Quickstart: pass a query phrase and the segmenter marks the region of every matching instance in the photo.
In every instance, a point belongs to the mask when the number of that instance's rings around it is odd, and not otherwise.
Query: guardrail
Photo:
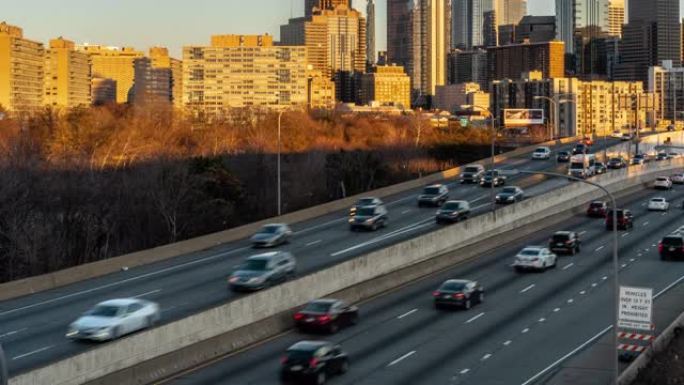
[[[0,284],[0,301],[19,297],[71,284],[77,282],[102,276],[119,271],[123,268],[133,268],[209,249],[219,245],[246,238],[250,236],[263,225],[272,222],[280,222],[292,224],[322,216],[351,207],[361,196],[376,196],[382,198],[458,176],[462,169],[458,167],[421,178],[382,188],[354,196],[286,214],[276,218],[271,218],[224,231],[154,248],[82,265],[42,275]],[[496,157],[497,162],[520,156],[532,151],[540,145],[519,148]],[[565,144],[574,142],[578,138],[567,138],[562,140],[545,143],[539,145]],[[481,163],[487,162],[485,158]]]
[[[290,325],[290,312],[313,298],[323,297],[346,291],[352,300],[367,298],[402,284],[402,279],[382,279],[417,266],[438,267],[433,262],[442,256],[449,255],[453,264],[476,255],[477,249],[467,254],[463,250],[496,236],[498,243],[508,234],[521,234],[520,228],[546,225],[571,210],[601,196],[601,192],[586,184],[571,184],[557,190],[445,228],[359,257],[273,288],[247,296],[218,307],[106,345],[10,379],[10,385],[59,384],[79,384],[97,380],[99,384],[148,383],[181,371],[217,356],[225,354],[282,331]],[[684,158],[612,172],[595,179],[614,193],[650,184],[656,175],[684,167]],[[363,290],[348,291],[363,286]]]

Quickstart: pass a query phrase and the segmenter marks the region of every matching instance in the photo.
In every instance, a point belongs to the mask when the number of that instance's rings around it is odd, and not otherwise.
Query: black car
[[[495,199],[497,204],[509,204],[516,203],[524,199],[524,193],[522,189],[518,187],[514,186],[504,187],[500,193],[496,195]]]
[[[684,259],[684,235],[678,234],[672,234],[664,237],[658,245],[659,255],[660,253],[661,260],[680,259]]]
[[[658,161],[668,160],[668,154],[666,153],[661,152],[656,155],[655,160]]]
[[[617,209],[617,230],[625,230],[630,229],[634,227],[633,219],[633,215],[630,210],[622,209]],[[607,230],[613,230],[613,210],[608,210],[606,214],[606,220],[605,222]]]
[[[326,341],[300,341],[289,347],[285,353],[281,360],[281,380],[285,383],[301,384],[303,382],[310,382],[317,385],[324,384],[330,377],[347,372],[349,368],[349,359],[347,353],[344,352],[340,346]]]
[[[334,299],[319,299],[310,302],[301,310],[294,314],[293,318],[298,329],[303,330],[322,330],[332,334],[337,332],[340,328],[356,324],[358,321],[358,308],[355,306],[351,306],[340,300]]]
[[[557,162],[562,163],[566,163],[570,161],[571,156],[569,152],[565,151],[559,151],[557,155]]]
[[[492,183],[495,188],[496,187],[505,185],[506,181],[506,176],[502,175],[497,171],[490,170],[485,173],[483,178],[480,181],[480,185],[483,187],[492,187]]]
[[[608,204],[604,201],[594,201],[590,203],[590,204],[587,210],[587,216],[594,218],[605,218],[606,214],[608,210]]]
[[[596,162],[594,165],[595,172],[597,175],[604,174],[607,172],[607,168],[605,164],[601,162]]]
[[[460,280],[452,279],[444,282],[433,294],[435,308],[439,309],[445,307],[453,306],[463,308],[467,310],[471,308],[473,304],[484,302],[484,289],[478,282],[466,280]]]
[[[627,164],[624,158],[620,157],[612,157],[608,162],[607,167],[610,169],[621,169],[627,167]]]
[[[549,241],[549,248],[552,252],[557,253],[564,253],[568,254],[573,255],[580,252],[580,248],[581,242],[578,233],[570,231],[558,231],[553,235]]]
[[[438,224],[445,223],[452,223],[468,219],[471,210],[469,202],[465,201],[449,201],[442,206],[436,213],[436,221]]]
[[[572,155],[587,154],[589,149],[585,144],[578,144],[573,148],[572,153]]]

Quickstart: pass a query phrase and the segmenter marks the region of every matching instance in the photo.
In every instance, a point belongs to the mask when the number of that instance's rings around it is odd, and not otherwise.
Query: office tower
[[[350,8],[352,8],[352,0],[305,0],[305,16],[308,17],[313,14],[313,9],[316,8],[319,10],[331,10],[340,5],[346,5]]]
[[[388,63],[387,55],[387,51],[378,51],[377,54],[377,65],[387,65],[391,63]]]
[[[458,84],[451,84],[437,87],[434,104],[434,108],[445,111],[454,112],[463,110],[462,105],[480,106],[489,108],[490,104],[489,94],[483,91],[478,83],[460,83]]]
[[[533,43],[538,42],[553,41],[556,36],[556,24],[554,16],[533,16],[529,15],[523,17],[515,28],[515,43],[521,43],[527,40]]]
[[[549,42],[516,44],[498,47],[488,47],[487,51],[488,79],[492,80],[503,79],[519,79],[527,73],[534,71],[540,71],[543,78],[556,78],[564,76],[565,62],[564,47],[564,43],[559,41],[553,41]]]
[[[164,47],[151,47],[149,50],[149,56],[151,60],[151,68],[155,77],[159,80],[168,76],[170,83],[170,98],[175,107],[182,107],[182,61],[169,56],[168,49]]]
[[[386,66],[377,66],[373,68],[371,72],[362,75],[361,85],[362,91],[360,100],[360,104],[365,105],[376,103],[380,105],[394,105],[403,108],[410,108],[411,86],[410,78],[405,72],[403,67],[395,65],[390,65]]]
[[[58,107],[70,108],[80,106],[89,106],[91,102],[91,76],[90,61],[87,54],[75,50],[74,42],[61,38],[50,40],[49,47],[46,53],[45,72],[45,104]]]
[[[668,120],[674,123],[675,117],[680,122],[684,116],[684,67],[674,67],[672,61],[663,61],[663,66],[654,66],[649,68],[648,83],[648,91],[658,95],[660,108],[657,117],[658,120]]]
[[[367,51],[366,56],[367,63],[371,65],[375,64],[376,60],[376,31],[375,27],[376,19],[375,8],[375,4],[374,0],[368,0],[367,6],[366,19],[367,20],[366,35],[367,39],[366,46]]]
[[[517,25],[523,17],[527,14],[527,0],[496,0],[496,11],[499,26],[504,25]]]
[[[314,68],[330,78],[339,71],[348,72],[364,72],[366,67],[366,25],[365,18],[357,11],[344,6],[338,6],[332,10],[327,9],[316,12],[309,17],[290,19],[287,25],[281,25],[281,44],[289,46],[303,46],[307,48],[309,62]]]
[[[610,36],[622,37],[622,32],[623,24],[625,24],[625,0],[609,0],[609,28],[608,32]]]
[[[464,51],[456,49],[449,53],[448,58],[448,84],[477,83],[483,89],[487,89],[488,85],[487,73],[488,69],[487,62],[487,52],[485,49],[477,48],[472,50]]]
[[[450,30],[447,26],[448,22],[445,10],[445,2],[438,0],[423,0],[413,2],[412,15],[412,53],[408,73],[412,80],[412,86],[415,93],[420,97],[434,95],[436,86],[446,84],[446,73],[447,35]]]
[[[135,81],[130,96],[129,101],[137,102],[172,103],[172,73],[170,68],[162,68],[154,67],[152,59],[144,57],[139,59],[135,60],[134,65]]]
[[[411,27],[411,11],[409,5],[409,0],[387,0],[387,63],[396,64],[408,69],[411,55],[412,28]]]
[[[496,10],[496,0],[452,0],[452,47],[462,49],[470,49],[474,47],[490,46],[495,45],[498,38],[498,27],[500,24],[498,14]]]
[[[144,57],[144,53],[133,48],[129,47],[108,47],[97,45],[84,45],[77,46],[77,50],[87,53],[90,57],[92,74],[94,78],[108,78],[116,81],[117,87],[117,103],[125,103],[129,101],[129,95],[132,91],[135,81],[135,61]]]
[[[282,108],[289,106],[306,106],[308,98],[307,59],[307,48],[303,46],[274,46],[272,36],[266,35],[250,36],[236,35],[212,36],[210,46],[187,46],[183,48],[183,104],[186,109],[197,114],[213,117],[220,117],[232,108],[243,107]]]
[[[565,42],[565,49],[567,54],[575,54],[575,50],[576,34],[583,33],[608,32],[609,26],[609,15],[608,0],[556,0],[556,27],[557,39]],[[587,40],[597,36],[584,36]]]
[[[24,38],[22,29],[3,22],[0,26],[0,105],[11,111],[28,111],[40,108],[44,105],[44,79],[45,51],[42,43],[29,40]]]
[[[92,105],[103,105],[112,103],[116,103],[117,91],[117,84],[115,80],[107,78],[93,77],[92,80],[91,93]]]

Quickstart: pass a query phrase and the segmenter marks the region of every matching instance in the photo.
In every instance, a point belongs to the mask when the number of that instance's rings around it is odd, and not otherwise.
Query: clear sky
[[[120,46],[133,46],[142,50],[154,45],[168,46],[175,56],[179,56],[183,45],[208,44],[211,34],[255,34],[268,32],[278,37],[279,25],[286,23],[290,15],[298,16],[303,15],[303,0],[82,0],[2,0],[0,19],[24,28],[25,37],[45,42],[51,38],[63,36],[76,42]],[[378,50],[386,47],[386,0],[376,0]],[[555,0],[528,0],[529,13],[539,15],[553,15]],[[366,0],[353,0],[355,7],[365,12]]]

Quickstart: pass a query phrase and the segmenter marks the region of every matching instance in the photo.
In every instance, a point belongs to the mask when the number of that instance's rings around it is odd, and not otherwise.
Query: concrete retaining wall
[[[52,289],[85,280],[102,276],[119,271],[124,267],[133,268],[204,250],[251,236],[255,231],[266,223],[279,222],[292,224],[322,216],[346,209],[355,203],[361,196],[376,196],[381,198],[393,195],[458,176],[462,170],[458,167],[418,179],[382,188],[362,194],[294,212],[275,218],[271,218],[221,232],[211,234],[155,248],[78,266],[43,275],[0,284],[0,301]],[[538,145],[519,148],[496,157],[497,162],[517,157],[533,151]],[[541,145],[562,144],[574,142],[577,138],[567,138],[560,141],[545,143]]]
[[[323,297],[363,284],[391,273],[427,262],[434,258],[525,226],[547,223],[563,213],[600,196],[601,192],[586,184],[576,183],[485,215],[382,249],[270,289],[233,301],[227,304],[92,350],[42,368],[15,377],[10,380],[11,385],[106,383],[146,383],[192,366],[218,355],[228,353],[258,339],[280,332],[289,321],[286,316],[293,309],[314,298]],[[614,192],[650,184],[655,176],[684,166],[684,158],[671,162],[653,163],[645,166],[612,172],[595,180]],[[181,349],[194,350],[192,346],[204,346],[193,353],[180,356],[172,353]],[[378,294],[387,288],[378,287],[375,294],[369,284],[363,296]],[[274,329],[249,327],[258,322]],[[206,341],[213,341],[212,345],[202,344]],[[395,282],[396,287],[403,282]]]

